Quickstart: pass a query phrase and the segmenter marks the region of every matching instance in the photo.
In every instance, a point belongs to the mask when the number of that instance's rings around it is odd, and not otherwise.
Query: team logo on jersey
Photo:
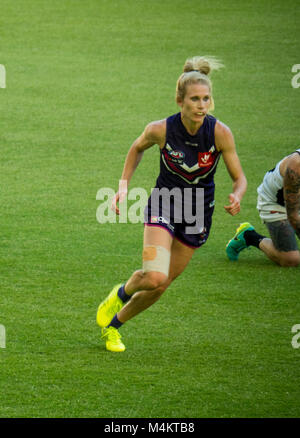
[[[207,239],[207,229],[208,228],[204,227],[200,230],[199,235],[199,244],[204,244]]]
[[[150,221],[151,224],[163,224],[167,226],[171,231],[174,231],[174,227],[170,224],[168,220],[161,216],[151,216]]]
[[[209,152],[198,152],[198,163],[199,167],[210,167],[213,163],[214,162],[211,151],[207,151]]]
[[[184,163],[183,162],[183,160],[185,156],[184,152],[180,151],[173,150],[169,150],[168,152],[169,158],[172,162],[180,164]]]

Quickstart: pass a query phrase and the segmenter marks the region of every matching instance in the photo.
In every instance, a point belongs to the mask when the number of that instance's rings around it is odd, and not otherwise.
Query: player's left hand
[[[240,211],[240,200],[235,194],[231,193],[229,196],[229,199],[230,205],[224,206],[224,208],[227,212],[233,216],[239,213]]]

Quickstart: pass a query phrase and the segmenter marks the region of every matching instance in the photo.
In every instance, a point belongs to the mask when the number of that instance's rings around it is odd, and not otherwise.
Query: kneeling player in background
[[[262,220],[266,225],[269,231],[271,239],[257,233],[252,225],[247,222],[242,224],[237,228],[235,236],[229,241],[226,247],[226,252],[230,260],[234,261],[238,259],[240,251],[250,246],[254,246],[263,251],[267,257],[279,265],[285,267],[297,267],[300,263],[300,254],[295,235],[300,239],[300,148],[296,151],[285,157],[271,170],[266,173],[262,183],[257,189],[258,195],[257,207]]]

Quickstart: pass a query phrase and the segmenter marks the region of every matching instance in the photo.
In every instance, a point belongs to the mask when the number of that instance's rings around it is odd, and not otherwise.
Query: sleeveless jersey
[[[181,196],[170,199],[170,204],[161,199],[157,200],[152,195],[158,193],[154,190],[151,194],[145,212],[145,223],[162,226],[184,243],[193,247],[199,247],[207,240],[212,222],[212,216],[214,209],[214,176],[220,155],[215,146],[215,139],[214,132],[216,120],[213,116],[206,115],[202,125],[195,135],[189,135],[181,120],[181,112],[166,118],[166,142],[160,153],[160,172],[156,182],[156,189],[178,190]],[[190,227],[191,220],[197,223],[191,227],[196,231],[188,231],[186,227]],[[203,212],[203,223],[197,222]],[[186,192],[191,193],[189,197]]]
[[[277,163],[274,169],[272,169],[265,174],[262,184],[258,187],[257,192],[260,197],[262,202],[265,202],[265,208],[268,204],[271,206],[277,204],[282,207],[279,211],[285,212],[285,206],[283,192],[283,178],[280,172],[280,166],[282,162],[286,157],[285,157]],[[295,151],[300,155],[300,148]]]
[[[220,155],[215,146],[215,140],[214,131],[216,122],[216,118],[210,115],[206,115],[203,123],[195,136],[188,133],[181,120],[181,112],[167,118],[166,137],[166,142],[164,147],[161,151],[160,162],[160,173],[157,179],[157,187],[161,188],[166,187],[171,189],[174,187],[184,188],[189,187],[198,187],[210,190],[214,190],[214,176]]]

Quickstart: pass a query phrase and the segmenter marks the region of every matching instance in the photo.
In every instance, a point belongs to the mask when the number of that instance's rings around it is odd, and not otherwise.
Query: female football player
[[[102,337],[105,341],[107,350],[118,352],[124,351],[125,347],[118,330],[123,324],[156,302],[168,287],[186,268],[195,250],[204,244],[209,236],[214,208],[214,175],[221,154],[233,183],[232,193],[229,194],[229,203],[224,208],[230,215],[236,215],[240,210],[240,202],[246,190],[247,183],[236,150],[233,134],[229,128],[209,113],[214,107],[210,72],[223,66],[213,57],[193,57],[185,62],[183,72],[178,79],[176,89],[176,101],[180,108],[180,112],[165,119],[149,123],[143,132],[133,143],[126,158],[121,179],[123,183],[113,201],[113,209],[119,214],[119,204],[126,198],[128,186],[133,174],[141,160],[145,151],[154,145],[158,145],[160,149],[160,171],[156,184],[145,209],[145,221],[142,259],[143,263],[142,268],[134,272],[125,284],[117,284],[108,296],[98,307],[97,321],[102,329]]]

